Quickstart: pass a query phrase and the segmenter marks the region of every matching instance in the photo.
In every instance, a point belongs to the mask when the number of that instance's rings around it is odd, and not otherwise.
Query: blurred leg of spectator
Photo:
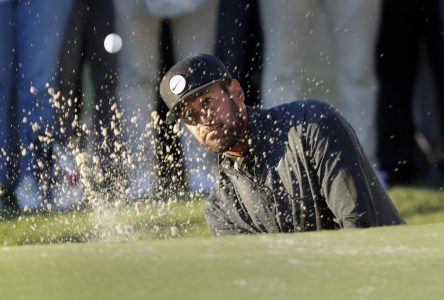
[[[308,36],[313,25],[314,19],[314,14],[318,5],[318,1],[308,0],[289,1],[285,0],[272,1],[266,0],[260,0],[260,12],[263,29],[263,40],[264,44],[263,53],[263,68],[261,90],[261,95],[262,103],[265,108],[269,108],[288,101],[303,97],[301,90],[302,78],[304,78],[303,69],[306,52]]]
[[[372,163],[376,164],[376,110],[377,86],[375,68],[375,51],[381,9],[379,0],[370,1],[364,0],[330,0],[325,2],[325,9],[328,27],[332,42],[332,52],[336,69],[336,79],[341,102],[339,109],[354,129],[368,157]]]
[[[202,53],[214,54],[216,43],[216,31],[219,1],[215,0],[209,0],[192,12],[178,16],[170,20],[174,56],[176,61],[184,58],[190,55]],[[213,173],[217,163],[216,155],[203,147],[183,128],[181,138],[180,136],[183,152],[187,189],[191,191],[208,193],[215,180]]]
[[[87,59],[91,67],[94,103],[95,151],[99,159],[104,175],[105,182],[111,185],[109,189],[117,189],[121,182],[120,173],[121,162],[120,141],[120,123],[118,116],[116,95],[117,83],[117,54],[112,54],[107,52],[103,45],[105,37],[110,33],[115,32],[114,15],[114,10],[113,3],[108,0],[88,0],[86,8],[91,8],[88,10],[85,42],[85,46],[87,55]]]
[[[13,200],[11,197],[14,185],[12,168],[14,160],[13,149],[13,138],[11,134],[13,121],[13,106],[15,77],[14,74],[14,21],[14,7],[15,3],[11,0],[0,1],[0,35],[2,38],[0,45],[0,203],[5,208],[14,208]]]
[[[418,64],[417,78],[414,86],[413,93],[412,113],[415,126],[415,140],[425,157],[429,166],[424,175],[425,179],[430,179],[432,180],[441,178],[441,173],[438,167],[439,162],[442,160],[443,147],[441,139],[442,132],[436,130],[440,125],[440,112],[437,93],[429,57],[426,53],[425,43],[421,43]]]
[[[352,0],[304,1],[273,1],[261,0],[260,8],[264,34],[264,64],[261,95],[263,106],[269,107],[304,96],[301,90],[302,81],[306,76],[304,70],[309,44],[310,35],[314,27],[315,16],[324,12],[326,16],[328,30],[332,43],[332,52],[336,65],[336,79],[342,104],[338,107],[344,114],[355,130],[367,155],[372,162],[376,164],[374,124],[376,101],[376,83],[373,65],[374,61],[374,50],[379,19],[380,9],[379,1]]]
[[[132,158],[128,179],[129,183],[129,190],[132,198],[151,196],[157,187],[157,161],[155,152],[157,141],[153,117],[157,120],[156,103],[158,96],[158,83],[161,77],[160,70],[160,35],[161,17],[151,15],[146,8],[145,2],[131,1],[115,1],[117,33],[123,37],[123,47],[119,55],[118,100],[123,113],[122,128],[125,141]],[[203,52],[214,53],[215,44],[214,40],[218,2],[217,0],[198,1],[203,2],[190,12],[179,13],[170,19],[173,51],[176,60],[188,55]],[[193,174],[208,181],[208,175],[212,166],[213,156],[199,146],[185,142],[185,157],[190,157],[192,162],[198,158],[198,167],[191,166],[187,161],[184,168],[192,170],[190,178],[190,188],[194,188]],[[161,153],[158,159],[167,159],[167,154]],[[201,171],[197,175],[194,170]]]
[[[439,111],[440,126],[438,130],[441,134],[441,140],[444,141],[444,61],[444,0],[432,0],[423,2],[426,19],[428,20],[425,23],[425,39],[427,52],[432,70]],[[438,164],[441,172],[441,175],[444,176],[444,153],[442,153]]]
[[[444,79],[444,20],[443,15],[444,1],[428,1],[422,3],[427,20],[424,24],[424,38],[421,40],[418,66],[418,70],[415,75],[417,78],[414,88],[413,103],[413,118],[416,126],[415,139],[422,152],[427,159],[427,169],[424,174],[425,179],[435,180],[444,178],[444,153],[443,149],[444,135],[443,128],[444,104],[444,87],[442,83]]]
[[[16,46],[18,67],[17,71],[18,89],[17,103],[19,127],[19,136],[21,145],[20,170],[20,179],[16,192],[18,202],[22,207],[26,206],[32,209],[41,208],[49,202],[48,195],[51,166],[51,145],[54,134],[54,110],[50,103],[50,98],[55,96],[47,92],[46,83],[56,87],[55,76],[57,70],[60,66],[57,59],[60,55],[64,32],[72,5],[72,1],[42,0],[40,1],[18,1],[16,15]]]
[[[439,103],[443,103],[443,73],[444,67],[441,29],[439,27],[439,17],[438,0],[425,1],[413,0],[406,1],[386,0],[383,4],[383,13],[378,48],[378,78],[379,82],[378,117],[378,135],[377,152],[381,167],[388,174],[389,184],[402,183],[418,177],[424,167],[424,159],[415,141],[415,126],[412,115],[412,99],[414,83],[418,67],[418,56],[421,42],[426,42],[427,51],[431,64],[437,89]]]
[[[152,16],[148,13],[144,1],[137,1],[133,0],[125,1],[115,0],[116,32],[123,38],[123,46],[118,56],[118,65],[119,71],[118,76],[117,95],[120,108],[123,114],[122,123],[123,138],[131,160],[128,165],[128,188],[131,198],[151,196],[157,188],[156,176],[157,161],[155,152],[156,146],[156,133],[152,119],[155,115],[156,103],[158,97],[157,84],[160,78],[159,67],[159,38],[161,19]]]
[[[259,25],[259,5],[257,1],[253,0],[225,0],[220,2],[216,51],[216,55],[227,67],[233,77],[238,79],[244,88],[246,104],[252,106],[260,104],[259,100],[262,63],[262,30]]]
[[[377,153],[381,169],[388,173],[390,182],[412,178],[417,172],[415,164],[415,157],[414,150],[416,146],[414,138],[414,127],[411,109],[412,103],[413,84],[417,67],[417,63],[421,30],[418,24],[418,18],[414,1],[406,1],[406,5],[398,1],[384,1],[378,49],[378,65],[379,93],[377,118],[378,122],[378,134]]]
[[[60,60],[63,67],[58,73],[58,82],[63,104],[57,112],[60,130],[57,135],[57,147],[55,172],[58,179],[54,186],[53,192],[54,200],[63,201],[63,206],[70,206],[81,199],[83,193],[79,178],[79,167],[74,160],[79,150],[84,151],[83,147],[76,137],[88,138],[79,130],[79,116],[84,105],[82,78],[84,68],[88,63],[91,69],[94,127],[90,132],[94,137],[93,148],[95,157],[88,167],[88,172],[94,172],[94,180],[82,180],[88,193],[99,186],[103,189],[116,189],[118,168],[112,161],[116,162],[120,157],[113,144],[117,141],[115,134],[119,129],[116,115],[117,111],[113,107],[115,100],[117,59],[116,54],[111,54],[106,51],[103,44],[107,34],[114,32],[113,13],[113,5],[106,0],[79,0],[74,3],[68,27],[65,32],[63,47]],[[82,176],[89,176],[92,174],[82,174]]]

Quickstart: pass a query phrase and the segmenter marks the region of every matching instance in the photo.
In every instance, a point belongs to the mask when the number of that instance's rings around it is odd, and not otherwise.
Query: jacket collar
[[[243,162],[248,165],[253,169],[255,174],[261,174],[271,167],[277,165],[284,154],[285,150],[284,144],[285,140],[282,135],[282,128],[278,128],[275,124],[279,122],[271,110],[255,108],[250,106],[247,106],[249,137],[251,141],[251,147],[248,154]],[[229,165],[233,165],[233,161],[224,159],[226,155],[222,155],[219,164],[224,162]]]
[[[277,164],[284,154],[285,149],[284,144],[284,139],[282,136],[282,128],[278,128],[276,124],[279,123],[279,120],[275,120],[276,116],[272,112],[272,110],[262,109],[247,106],[247,110],[251,143],[250,153],[253,156],[256,166],[261,165],[261,168],[269,168],[272,166]]]
[[[270,115],[267,110],[247,106],[247,110],[249,126],[249,130],[251,142],[251,146],[250,151],[254,156],[260,158],[260,157],[265,158],[271,154],[271,150],[270,143],[273,139],[271,135],[272,131],[272,119]]]

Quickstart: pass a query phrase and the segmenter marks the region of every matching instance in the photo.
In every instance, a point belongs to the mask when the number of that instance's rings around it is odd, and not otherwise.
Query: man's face
[[[242,90],[237,81],[232,80],[230,84],[225,88],[217,84],[211,86],[202,94],[185,102],[179,114],[180,118],[195,137],[200,143],[215,152],[224,152],[228,150],[236,144],[240,136],[245,125],[245,107],[243,104],[244,99]]]

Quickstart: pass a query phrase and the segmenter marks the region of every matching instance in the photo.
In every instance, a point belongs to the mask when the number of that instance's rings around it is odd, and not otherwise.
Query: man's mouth
[[[210,134],[211,136],[213,132],[223,126],[220,124],[216,124],[212,125],[204,126],[201,130],[201,136],[203,141],[205,142],[209,136]]]

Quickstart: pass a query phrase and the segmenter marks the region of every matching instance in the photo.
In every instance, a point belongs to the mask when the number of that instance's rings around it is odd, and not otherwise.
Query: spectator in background
[[[15,93],[14,66],[15,68],[14,57],[14,21],[15,1],[11,0],[0,0],[0,35],[2,38],[0,45],[0,201],[4,208],[14,208],[15,204],[12,196],[12,192],[14,188],[13,168],[15,156],[13,154],[13,136],[12,132],[13,128],[13,102]]]
[[[442,0],[385,0],[383,4],[381,28],[378,44],[377,61],[377,72],[379,84],[377,119],[378,125],[377,155],[380,162],[380,168],[386,173],[388,184],[406,183],[418,177],[424,169],[424,158],[415,140],[415,125],[413,120],[412,107],[413,90],[418,68],[418,62],[421,45],[426,45],[426,52],[432,71],[435,85],[441,123],[440,133],[444,138],[444,123],[441,118],[444,114],[444,38],[443,33],[444,29],[440,7]],[[441,162],[439,168],[444,171],[444,158],[441,154]]]
[[[261,94],[263,106],[269,108],[291,99],[302,98],[301,91],[301,86],[303,79],[302,67],[308,51],[307,41],[312,31],[315,14],[320,13],[321,9],[325,12],[330,37],[333,60],[336,66],[336,75],[339,94],[342,104],[339,108],[355,130],[370,161],[376,163],[374,146],[375,142],[374,131],[374,124],[376,104],[376,84],[373,67],[374,63],[374,49],[379,22],[380,8],[380,1],[354,0],[302,0],[294,1],[280,0],[276,1],[260,0],[260,9],[263,29],[264,47],[263,59],[264,63]]]
[[[443,29],[444,27],[444,1],[442,0],[439,1],[440,7],[440,13],[441,25]]]
[[[126,1],[115,0],[117,33],[123,37],[123,48],[119,54],[118,97],[118,101],[123,114],[122,123],[123,137],[132,159],[128,176],[128,189],[131,198],[150,196],[157,190],[156,133],[154,128],[157,116],[156,111],[158,96],[157,85],[160,79],[160,28],[163,20],[168,19],[172,36],[173,55],[176,61],[191,54],[200,53],[214,53],[218,6],[218,0],[170,1],[166,0],[150,1],[138,1],[134,0]],[[199,145],[185,132],[181,139],[186,159],[184,163],[187,177],[187,183],[190,190],[207,190],[212,186],[211,170],[215,164],[215,157]],[[167,159],[171,153],[162,153],[159,158]],[[177,179],[172,177],[171,184]]]
[[[216,55],[227,67],[231,74],[238,79],[243,87],[245,87],[246,99],[246,103],[251,106],[260,104],[260,93],[259,89],[262,63],[262,29],[256,24],[259,24],[259,6],[257,1],[253,0],[226,0],[220,2],[220,9],[219,14]]]
[[[61,67],[58,59],[62,48],[64,31],[67,25],[69,15],[74,1],[42,0],[38,1],[16,1],[12,10],[14,26],[9,27],[14,33],[13,38],[14,52],[16,56],[16,74],[14,86],[17,92],[18,125],[20,146],[19,179],[15,192],[18,203],[22,208],[36,209],[45,208],[51,203],[50,194],[50,182],[52,170],[52,144],[54,140],[54,125],[55,119],[54,109],[51,103],[58,97],[55,77],[57,70]]]
[[[87,192],[94,192],[99,187],[111,190],[116,190],[120,182],[118,177],[120,173],[117,164],[120,154],[115,145],[118,140],[119,127],[117,115],[115,94],[116,88],[117,56],[106,51],[104,47],[104,40],[107,35],[115,31],[113,4],[106,0],[76,0],[71,11],[69,22],[64,34],[63,48],[60,60],[62,68],[58,72],[58,83],[62,98],[62,104],[57,111],[58,123],[58,142],[55,147],[57,163],[55,173],[58,180],[53,191],[53,197],[56,202],[63,201],[65,206],[78,202],[82,197],[84,187]],[[79,167],[75,161],[75,156],[86,147],[85,134],[81,128],[79,120],[84,106],[84,87],[82,83],[82,76],[87,65],[89,65],[92,86],[93,116],[93,153],[97,159],[92,159],[98,164],[87,166],[94,170],[94,184],[87,182],[82,186],[79,180]]]

